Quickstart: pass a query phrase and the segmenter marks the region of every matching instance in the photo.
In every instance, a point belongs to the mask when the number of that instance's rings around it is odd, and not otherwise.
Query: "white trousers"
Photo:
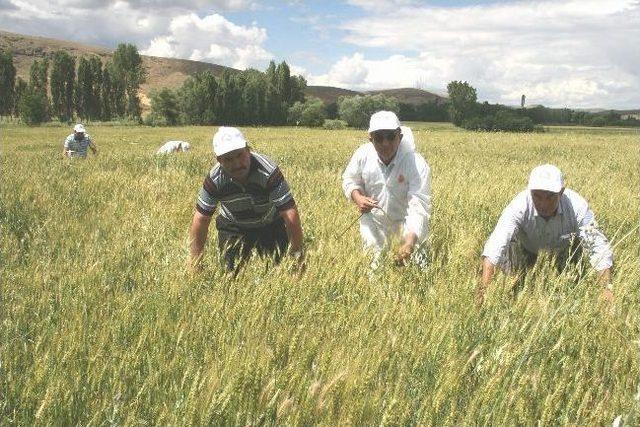
[[[401,237],[401,233],[403,228],[403,221],[394,221],[386,216],[375,214],[372,212],[363,215],[360,219],[360,232],[365,249],[372,252],[374,256],[372,264],[372,268],[377,268],[381,254],[388,249],[394,236]],[[417,243],[418,250],[414,251],[411,257],[411,262],[422,267],[426,267],[427,263],[427,252],[424,240]]]

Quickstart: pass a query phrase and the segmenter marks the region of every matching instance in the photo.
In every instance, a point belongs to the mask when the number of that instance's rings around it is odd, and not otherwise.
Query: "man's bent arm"
[[[208,229],[212,218],[197,211],[194,214],[189,233],[189,238],[190,260],[191,266],[197,265],[202,257],[204,251],[204,247],[208,233]]]
[[[300,253],[303,249],[303,233],[299,214],[297,206],[293,205],[292,207],[282,210],[279,214],[284,221],[286,229],[290,242],[290,253]]]
[[[476,303],[479,307],[484,302],[484,298],[486,290],[492,280],[495,273],[495,265],[486,257],[482,257],[482,276],[480,281],[477,285],[476,290]]]
[[[482,266],[482,274],[481,283],[484,289],[486,289],[492,280],[495,273],[495,266],[487,257],[483,257]]]

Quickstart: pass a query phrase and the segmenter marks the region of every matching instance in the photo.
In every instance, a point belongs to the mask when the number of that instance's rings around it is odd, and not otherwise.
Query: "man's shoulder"
[[[278,164],[274,160],[267,156],[263,154],[256,152],[251,151],[251,155],[253,160],[256,164],[258,169],[263,172],[270,174],[274,172],[274,171],[278,169]]]
[[[518,212],[523,213],[527,211],[532,203],[530,200],[530,195],[529,191],[525,189],[515,195],[512,199],[508,204],[505,210],[513,213]]]
[[[72,141],[74,139],[74,135],[73,133],[69,135],[64,139],[67,141]]]
[[[406,158],[410,160],[412,162],[416,164],[416,166],[420,169],[424,169],[424,168],[428,169],[430,168],[428,163],[424,157],[420,153],[416,151],[413,151],[406,154]]]
[[[369,142],[366,142],[358,147],[355,151],[353,155],[355,158],[364,159],[370,156],[375,154],[376,158],[377,156],[373,144]]]
[[[586,199],[574,190],[565,187],[562,198],[569,202],[575,210],[582,210],[587,209],[589,205]]]

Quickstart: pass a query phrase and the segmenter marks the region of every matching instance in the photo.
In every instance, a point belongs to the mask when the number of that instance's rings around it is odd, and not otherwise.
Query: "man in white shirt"
[[[359,147],[352,157],[343,174],[342,188],[346,197],[355,203],[360,213],[360,231],[365,248],[374,252],[374,268],[380,255],[388,246],[393,236],[398,234],[401,238],[401,245],[396,255],[396,264],[405,266],[410,260],[422,266],[426,265],[426,246],[431,208],[430,168],[422,156],[416,152],[411,130],[401,125],[395,113],[388,111],[380,111],[371,116],[368,132],[370,142]]]
[[[177,152],[185,152],[190,150],[191,146],[188,142],[182,141],[168,141],[160,147],[156,153],[157,154],[167,154]]]
[[[588,254],[591,266],[598,272],[599,282],[604,285],[603,296],[610,301],[613,297],[610,281],[613,258],[612,250],[604,234],[598,229],[594,215],[585,199],[575,192],[565,188],[563,174],[556,166],[546,164],[534,168],[529,179],[528,188],[517,195],[502,213],[496,227],[487,241],[482,254],[482,277],[477,289],[477,301],[481,305],[487,287],[493,278],[496,265],[508,274],[524,270],[534,264],[539,251],[547,250],[557,254],[558,268],[564,268],[566,261],[575,261],[583,248]]]

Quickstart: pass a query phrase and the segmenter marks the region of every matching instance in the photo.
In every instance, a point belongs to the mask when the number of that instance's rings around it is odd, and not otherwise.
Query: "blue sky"
[[[310,84],[365,90],[404,87],[418,87],[443,94],[450,80],[466,80],[478,89],[479,100],[515,105],[525,93],[529,103],[558,107],[591,108],[640,108],[640,2],[636,0],[421,1],[413,0],[282,1],[266,0],[0,0],[0,29],[111,47],[120,42],[135,43],[142,53],[212,62],[243,69],[249,67],[264,69],[269,60],[287,60],[294,72],[304,75]]]

